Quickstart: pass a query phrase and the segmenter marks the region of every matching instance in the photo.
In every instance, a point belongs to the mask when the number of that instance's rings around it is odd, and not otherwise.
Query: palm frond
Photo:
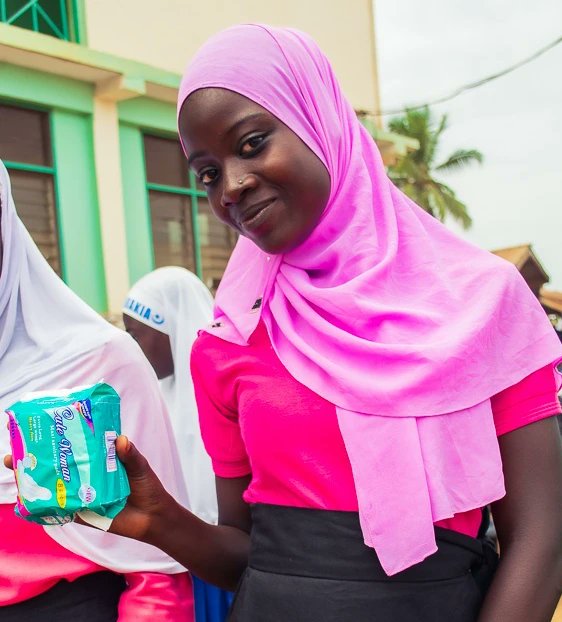
[[[415,161],[406,155],[400,158],[395,165],[389,167],[389,174],[393,174],[397,176],[408,178],[416,182],[421,182],[425,181],[427,175],[425,173],[424,169]]]
[[[419,162],[425,161],[425,155],[427,150],[429,135],[428,133],[430,121],[430,113],[428,107],[419,109],[407,109],[404,115],[392,119],[389,123],[389,129],[394,132],[417,140],[420,148],[411,154],[411,158]]]
[[[388,126],[390,131],[400,135],[409,136],[408,120],[406,116],[401,116],[403,117],[398,117],[394,118],[389,121]]]
[[[458,199],[452,189],[433,178],[433,171],[454,170],[475,162],[482,162],[484,156],[476,149],[460,149],[451,154],[447,160],[435,168],[433,164],[441,135],[447,128],[448,122],[447,115],[442,115],[436,126],[428,106],[418,109],[408,109],[402,116],[393,118],[389,124],[389,129],[395,133],[417,139],[419,148],[402,156],[396,163],[389,168],[389,176],[395,185],[429,213],[443,221],[448,215],[460,223],[466,230],[473,224],[466,205]]]
[[[449,156],[446,161],[435,167],[435,170],[448,170],[461,168],[476,162],[481,163],[483,162],[483,156],[481,152],[475,149],[459,149]]]
[[[445,114],[441,116],[438,127],[432,132],[428,126],[429,134],[429,138],[427,150],[426,160],[430,165],[433,163],[435,156],[439,139],[441,135],[448,125],[448,116]]]
[[[466,205],[456,197],[456,193],[448,186],[442,183],[438,182],[436,184],[445,203],[447,213],[455,220],[466,230],[472,226],[472,219],[468,213],[468,209]]]

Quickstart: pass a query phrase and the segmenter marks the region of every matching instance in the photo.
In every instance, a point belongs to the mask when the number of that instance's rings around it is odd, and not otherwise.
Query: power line
[[[498,72],[473,82],[469,83],[457,88],[449,94],[424,103],[391,110],[385,110],[375,114],[375,116],[384,116],[401,114],[408,110],[417,109],[442,103],[457,97],[467,91],[481,86],[506,75],[527,64],[533,61],[562,42],[562,36],[559,37],[547,45],[539,49],[531,55],[516,63]]]

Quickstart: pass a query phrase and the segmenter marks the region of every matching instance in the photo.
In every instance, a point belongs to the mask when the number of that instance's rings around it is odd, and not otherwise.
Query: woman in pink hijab
[[[554,367],[562,355],[561,346],[538,302],[512,265],[459,239],[395,188],[387,178],[378,150],[342,93],[327,59],[308,36],[293,30],[248,25],[231,28],[211,38],[196,55],[183,78],[178,105],[180,136],[191,168],[206,187],[215,216],[241,234],[217,294],[214,323],[195,342],[191,359],[202,433],[216,475],[220,525],[210,527],[182,508],[166,493],[134,446],[122,437],[118,451],[129,472],[133,494],[111,529],[157,545],[208,582],[238,590],[229,619],[233,622],[424,622],[536,622],[549,620],[559,595],[562,560],[562,460],[556,420],[559,377]],[[496,554],[479,536],[483,507],[491,504],[503,556],[497,565]]]

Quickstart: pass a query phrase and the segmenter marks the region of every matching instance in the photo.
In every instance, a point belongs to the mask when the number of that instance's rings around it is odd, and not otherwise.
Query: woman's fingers
[[[124,465],[129,479],[140,479],[146,476],[149,470],[149,466],[147,461],[132,442],[124,435],[120,435],[116,441],[116,451],[119,458]]]
[[[97,529],[97,528],[81,518],[78,514],[74,514],[73,522],[81,525]]]
[[[116,440],[116,452],[126,470],[131,487],[131,493],[125,507],[114,519],[109,531],[121,535],[142,540],[150,527],[152,516],[157,515],[161,510],[161,503],[167,499],[167,494],[161,483],[150,467],[148,462],[131,441],[125,435],[120,435]],[[3,460],[6,467],[13,470],[13,460],[11,455],[6,455]],[[94,527],[86,520],[76,514],[74,521],[79,524]]]
[[[12,456],[10,455],[5,455],[3,459],[4,466],[9,469],[13,471],[13,463]],[[9,432],[9,428],[10,430],[9,419],[6,423],[6,427]]]
[[[116,450],[119,457],[125,466],[129,477],[140,477],[146,473],[147,461],[137,450],[133,443],[130,442],[126,436],[122,435],[116,439]],[[9,469],[13,470],[13,462],[12,455],[4,455],[3,462],[5,467]]]

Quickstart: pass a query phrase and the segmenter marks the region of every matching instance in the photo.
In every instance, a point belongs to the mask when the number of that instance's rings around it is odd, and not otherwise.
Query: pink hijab
[[[261,317],[277,355],[295,378],[335,405],[339,424],[353,470],[365,543],[375,549],[384,569],[390,576],[420,561],[436,550],[434,522],[497,500],[505,494],[500,456],[489,398],[562,355],[562,348],[540,305],[512,265],[460,239],[395,188],[387,178],[379,152],[342,93],[328,60],[308,36],[298,31],[258,25],[233,26],[211,38],[194,57],[181,83],[178,110],[193,91],[209,86],[232,90],[260,104],[294,131],[323,162],[331,176],[331,195],[321,222],[305,242],[284,256],[269,256],[244,237],[238,241],[216,296],[215,325],[207,330],[227,341],[245,345]],[[259,309],[253,308],[260,297],[263,301]]]

